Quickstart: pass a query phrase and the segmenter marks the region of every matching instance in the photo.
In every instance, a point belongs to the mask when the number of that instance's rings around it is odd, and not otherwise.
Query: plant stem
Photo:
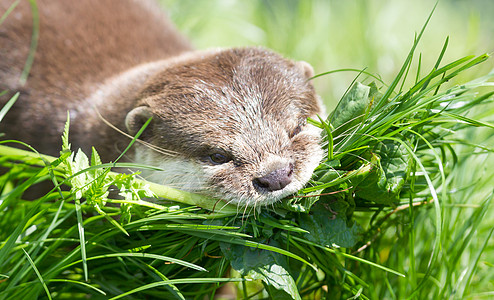
[[[215,215],[222,216],[233,215],[237,214],[237,207],[219,200],[206,197],[201,195],[175,189],[170,187],[139,179],[135,179],[149,186],[151,191],[159,197],[165,198],[172,201],[186,204],[199,206],[199,207],[213,211]],[[27,163],[27,159],[37,159],[38,161],[28,163],[32,164],[45,164],[42,162],[52,162],[57,159],[52,156],[46,155],[2,145],[0,145],[0,156],[14,156],[18,159]],[[116,176],[119,174],[115,172],[110,172],[108,176]],[[62,170],[61,166],[56,169]]]

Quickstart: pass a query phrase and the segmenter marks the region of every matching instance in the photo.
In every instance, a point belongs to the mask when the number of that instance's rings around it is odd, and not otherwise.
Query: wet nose
[[[287,186],[287,185],[291,183],[292,179],[293,171],[293,164],[288,164],[287,166],[283,167],[272,172],[264,176],[253,179],[254,186],[258,188],[270,191],[275,191],[280,190]]]

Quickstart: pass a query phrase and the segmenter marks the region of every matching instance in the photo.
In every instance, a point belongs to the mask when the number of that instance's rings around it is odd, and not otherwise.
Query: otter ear
[[[307,79],[308,79],[314,76],[314,71],[312,66],[308,63],[304,61],[297,61],[296,63],[296,67],[302,72]]]
[[[151,109],[147,106],[142,106],[135,108],[128,113],[125,120],[125,124],[129,133],[134,136],[142,127],[148,119],[152,117],[152,113]]]

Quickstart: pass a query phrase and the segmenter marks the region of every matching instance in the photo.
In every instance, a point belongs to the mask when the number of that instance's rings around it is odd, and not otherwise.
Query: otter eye
[[[228,162],[232,159],[226,155],[219,153],[214,153],[209,156],[210,161],[214,164],[223,164]]]
[[[302,125],[300,125],[298,126],[290,132],[289,137],[292,138],[296,135],[300,133],[302,130]]]

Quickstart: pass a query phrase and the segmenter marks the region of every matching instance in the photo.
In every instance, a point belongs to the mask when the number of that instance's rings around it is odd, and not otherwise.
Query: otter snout
[[[266,175],[261,177],[256,178],[252,181],[257,190],[266,190],[271,192],[283,189],[285,187],[292,182],[293,170],[295,169],[291,163],[286,166],[273,171]]]

